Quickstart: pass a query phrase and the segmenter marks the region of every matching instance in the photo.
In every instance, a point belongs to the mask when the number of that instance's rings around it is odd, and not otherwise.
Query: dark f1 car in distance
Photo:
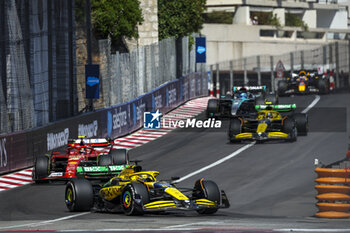
[[[254,140],[260,142],[271,140],[283,140],[292,142],[297,140],[297,136],[307,135],[308,129],[308,118],[306,114],[302,113],[295,113],[283,116],[280,112],[291,112],[296,108],[296,104],[288,105],[258,105],[256,106],[258,113],[256,118],[245,118],[235,117],[230,119],[228,134],[229,142],[238,142],[244,140]]]
[[[276,104],[278,103],[278,98],[276,95],[267,93],[266,86],[243,86],[241,87],[235,86],[231,89],[233,94],[229,93],[225,96],[223,96],[219,99],[209,99],[207,107],[207,118],[222,118],[235,116],[239,116],[248,117],[252,114],[256,114],[255,105],[258,104],[262,104],[266,101]]]
[[[287,77],[286,79],[278,81],[278,96],[284,96],[292,94],[308,94],[312,93],[327,94],[329,93],[330,87],[329,79],[324,76],[319,76],[315,73],[310,73],[302,70],[297,74],[292,74],[292,77]]]
[[[180,210],[191,210],[196,211],[200,214],[213,214],[220,208],[229,208],[229,203],[224,191],[220,191],[215,182],[201,179],[196,181],[193,188],[180,188],[175,185],[174,180],[170,181],[159,181],[155,178],[160,174],[156,171],[142,171],[141,167],[137,165],[127,165],[125,169],[106,183],[100,183],[96,180],[78,179],[73,179],[67,183],[65,193],[65,204],[70,211],[90,211],[90,210],[114,212],[122,211],[127,215],[140,215],[146,212]],[[82,167],[78,169],[77,176],[90,176],[95,172],[100,174],[103,170],[107,176],[113,166],[106,166],[102,167]]]
[[[129,160],[127,150],[123,149],[113,149],[113,141],[108,139],[100,138],[87,139],[83,137],[79,137],[79,139],[70,140],[66,148],[60,151],[54,151],[49,154],[42,156],[35,157],[33,172],[32,173],[32,178],[35,183],[41,183],[46,181],[59,180],[67,180],[76,177],[76,169],[81,163],[93,165],[107,165],[105,164],[124,165],[129,164]]]

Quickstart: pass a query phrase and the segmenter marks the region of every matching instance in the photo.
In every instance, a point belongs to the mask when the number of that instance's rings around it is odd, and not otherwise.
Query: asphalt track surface
[[[321,219],[313,217],[317,210],[315,206],[314,159],[317,158],[327,164],[344,158],[348,148],[349,138],[348,133],[349,125],[350,93],[341,93],[321,97],[315,106],[309,110],[310,133],[305,137],[299,137],[295,143],[275,142],[250,145],[250,142],[237,144],[228,143],[226,130],[212,130],[206,129],[194,130],[178,129],[154,141],[130,151],[130,158],[141,160],[144,170],[159,170],[161,179],[179,176],[184,178],[178,186],[191,188],[196,180],[203,177],[216,182],[226,193],[231,204],[230,209],[222,209],[213,215],[201,216],[194,212],[175,212],[128,217],[120,213],[98,213],[94,212],[72,213],[67,210],[64,203],[64,192],[65,186],[61,184],[27,185],[0,193],[0,231],[13,231],[86,230],[92,232],[101,230],[105,232],[128,231],[147,232],[145,231],[178,232],[291,232],[350,232],[350,219]],[[295,102],[302,111],[317,98],[312,96],[298,96],[280,99],[282,103]],[[197,174],[194,172],[211,165],[213,166]],[[221,163],[216,162],[224,158],[228,159]],[[229,124],[224,120],[223,129]],[[204,113],[198,117],[204,117]]]

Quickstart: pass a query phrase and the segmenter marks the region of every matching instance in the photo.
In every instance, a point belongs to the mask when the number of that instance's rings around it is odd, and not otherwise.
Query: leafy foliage
[[[303,30],[307,31],[308,29],[308,25],[301,19],[296,15],[289,13],[287,13],[285,14],[286,26],[300,27],[304,29]]]
[[[252,17],[254,17],[256,16],[258,21],[258,25],[270,25],[278,27],[282,26],[281,25],[281,24],[278,17],[277,18],[277,14],[273,14],[272,10],[271,12],[265,13],[267,12],[254,12],[252,15]]]
[[[233,18],[233,13],[224,11],[214,11],[210,13],[208,13],[203,15],[204,21],[205,23],[209,23],[226,24],[232,24]]]
[[[124,36],[128,38],[138,38],[138,33],[137,26],[143,22],[142,11],[139,0],[91,0],[91,17],[93,30],[97,38],[101,38],[105,39],[109,37],[111,38],[112,44],[113,46],[118,47],[122,44],[122,37]],[[76,21],[79,26],[84,26],[85,19],[85,14],[86,0],[76,0],[75,2],[76,6],[75,7]]]
[[[122,36],[125,36],[129,38],[138,38],[137,25],[142,23],[143,19],[142,14],[142,10],[140,7],[140,2],[137,0],[91,0],[91,12],[93,28],[97,35],[98,35],[102,38],[106,38],[109,36],[112,40],[112,42],[116,42],[120,41]]]
[[[192,33],[199,32],[202,27],[204,20],[202,15],[205,9],[206,0],[158,0],[158,12],[159,34],[159,39],[161,40],[170,37],[174,37],[178,38],[189,35]]]

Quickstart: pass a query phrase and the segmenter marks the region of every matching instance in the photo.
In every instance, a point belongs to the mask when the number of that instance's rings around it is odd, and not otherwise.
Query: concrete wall
[[[305,10],[303,15],[302,20],[307,24],[309,28],[316,28],[317,26],[317,14],[316,10]]]
[[[285,24],[285,9],[283,8],[276,8],[274,9],[273,10],[273,14],[276,14],[277,18],[278,18],[281,25],[284,26]]]
[[[250,16],[250,12],[249,7],[245,6],[240,6],[242,7],[238,7],[235,13],[234,19],[233,20],[233,24],[240,24],[247,25],[251,24]]]
[[[347,11],[345,10],[341,10],[336,12],[334,18],[333,18],[331,23],[330,28],[335,29],[346,29],[348,25],[347,24]]]

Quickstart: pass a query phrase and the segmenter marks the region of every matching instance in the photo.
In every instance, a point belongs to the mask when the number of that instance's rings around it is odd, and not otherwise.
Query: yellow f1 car
[[[86,179],[74,179],[67,183],[65,194],[65,201],[67,208],[71,211],[90,211],[92,208],[99,211],[110,211],[121,210],[127,215],[140,215],[145,212],[175,210],[194,210],[201,214],[213,214],[220,208],[229,208],[229,203],[224,191],[220,191],[217,185],[212,181],[200,179],[195,182],[194,188],[190,189],[186,188],[179,188],[175,186],[174,181],[157,181],[156,178],[160,172],[154,171],[141,171],[141,167],[137,165],[129,165],[116,176],[103,185],[95,184]],[[96,171],[100,174],[104,171],[119,169],[112,166],[102,166],[94,168],[89,167],[78,169],[85,176],[92,172]]]
[[[273,105],[268,104],[264,105],[256,105],[256,109],[258,110],[257,117],[253,119],[245,119],[237,117],[235,118],[231,118],[230,121],[228,133],[228,137],[231,142],[238,142],[242,140],[255,140],[259,142],[270,140],[283,140],[292,142],[297,140],[297,135],[307,135],[308,129],[308,118],[306,114],[300,113],[294,113],[296,114],[282,116],[280,112],[288,112],[292,111],[296,108],[296,104],[278,105]]]

